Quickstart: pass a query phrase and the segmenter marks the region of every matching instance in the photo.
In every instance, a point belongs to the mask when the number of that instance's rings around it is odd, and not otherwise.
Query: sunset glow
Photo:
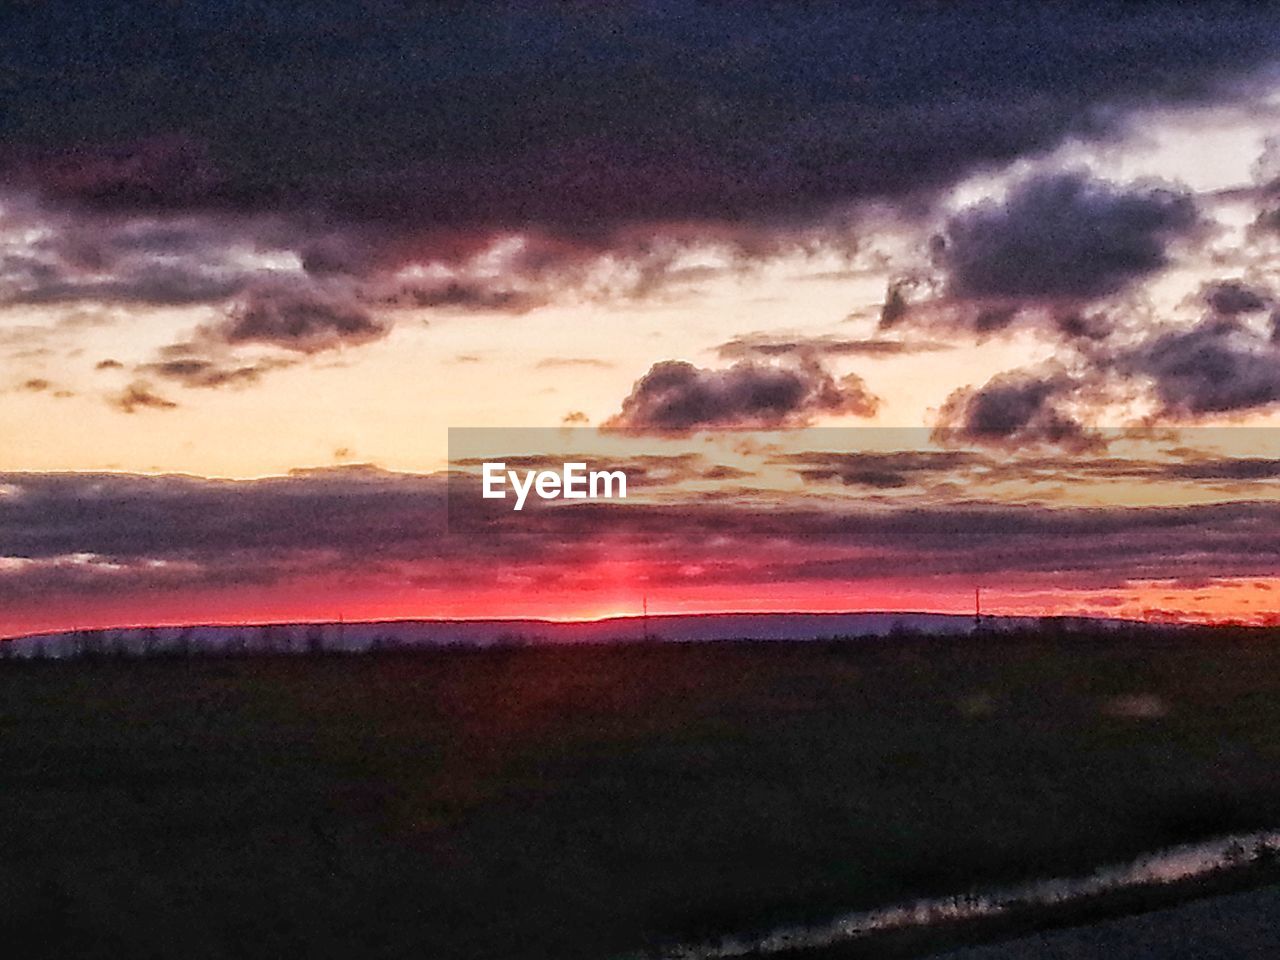
[[[1002,19],[999,63],[943,52],[929,73],[985,91],[964,104],[879,57],[846,71],[844,36],[879,35],[852,15],[789,14],[773,27],[655,9],[603,15],[576,9],[533,11],[514,33],[459,12],[439,14],[475,45],[415,73],[368,34],[326,67],[293,65],[329,96],[303,98],[260,63],[232,75],[213,58],[183,67],[201,81],[130,100],[128,59],[109,31],[86,42],[102,72],[92,84],[52,63],[33,64],[0,135],[0,634],[122,624],[505,617],[587,619],[650,612],[916,610],[966,612],[982,587],[994,613],[1273,623],[1280,608],[1280,263],[1277,65],[1265,25],[1230,22],[1229,63],[1208,43],[1175,69],[1110,69],[1125,57],[1156,57],[1146,31],[1184,28],[1128,13],[1106,51],[1090,47],[1065,10],[1043,21]],[[451,428],[495,429],[495,455],[554,458],[590,432],[600,458],[630,462],[642,484],[617,513],[548,514],[493,535],[449,529],[443,508]],[[660,37],[670,88],[613,42],[628,31]],[[1039,30],[1060,31],[1068,68],[1031,69]],[[939,11],[923,28],[943,39],[983,29]],[[543,430],[544,447],[501,447],[524,430]],[[174,33],[201,37],[202,23],[175,13]],[[227,103],[205,104],[199,89],[224,89]],[[82,109],[60,110],[64,82]]]

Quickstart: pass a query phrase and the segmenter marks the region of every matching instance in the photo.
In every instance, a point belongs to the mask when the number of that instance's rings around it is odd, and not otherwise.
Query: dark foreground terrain
[[[35,937],[24,956],[130,958],[400,957],[595,960],[662,944],[1027,879],[1075,874],[1179,842],[1280,824],[1280,636],[1206,631],[1179,637],[1012,637],[834,643],[657,645],[273,658],[0,663],[0,943]]]

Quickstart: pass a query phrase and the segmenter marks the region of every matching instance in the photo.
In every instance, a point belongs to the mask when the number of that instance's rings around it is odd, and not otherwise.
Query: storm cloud
[[[8,171],[55,201],[104,211],[305,210],[345,223],[429,224],[455,232],[541,228],[593,244],[619,225],[673,221],[774,222],[850,199],[906,195],[954,181],[968,172],[1050,147],[1068,136],[1114,131],[1128,108],[1228,95],[1278,48],[1280,15],[1267,5],[1150,3],[919,5],[908,17],[890,3],[827,5],[624,3],[607,8],[541,3],[513,6],[297,3],[163,6],[133,3],[113,17],[71,0],[9,6],[2,17],[11,90],[0,139]]]
[[[867,201],[921,206],[960,181],[1076,139],[1121,135],[1135,114],[1154,108],[1249,97],[1280,49],[1280,9],[1232,3],[924,4],[904,16],[896,4],[866,1],[836,6],[656,2],[587,6],[541,3],[495,6],[315,3],[128,4],[110,17],[72,0],[0,11],[7,94],[0,130],[0,179],[37,221],[39,242],[0,264],[0,298],[10,302],[214,306],[255,298],[254,288],[282,270],[314,279],[347,277],[366,308],[525,313],[562,295],[644,297],[665,284],[691,283],[713,268],[683,264],[681,252],[712,246],[734,263],[859,246],[859,212]],[[1162,262],[1164,242],[1186,224],[1186,198],[1082,185],[1071,197],[1063,180],[1003,214],[968,210],[952,222],[946,254],[955,290],[992,295],[1048,285],[1045,295],[1112,290]],[[249,310],[246,327],[279,346],[376,339],[375,322],[349,321],[334,338],[281,334],[290,323]],[[973,236],[990,218],[1031,245],[1021,269]],[[1075,249],[1095,227],[1114,233],[1089,266]],[[1033,231],[1036,214],[1059,218],[1057,250]],[[999,329],[1013,314],[993,307],[974,319],[979,329]],[[883,307],[886,326],[909,309],[897,287]],[[498,270],[469,269],[499,247]]]

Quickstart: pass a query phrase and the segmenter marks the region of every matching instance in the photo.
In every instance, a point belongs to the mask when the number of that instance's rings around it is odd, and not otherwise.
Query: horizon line
[[[538,616],[449,617],[396,617],[347,620],[342,618],[318,620],[254,620],[117,624],[106,626],[77,626],[0,636],[0,642],[58,636],[77,633],[104,633],[114,631],[207,629],[249,629],[269,627],[354,627],[403,624],[480,624],[527,623],[566,626],[649,620],[692,620],[719,617],[768,617],[783,618],[806,617],[892,616],[907,617],[915,616],[973,620],[975,616],[972,612],[913,610],[868,609],[835,611],[813,611],[795,610],[761,611],[727,609],[684,613],[612,614],[597,617],[561,618]],[[1078,621],[1145,626],[1224,627],[1265,627],[1269,624],[1244,621],[1238,618],[1206,620],[1174,619],[1141,619],[1129,617],[1081,614],[991,614],[980,614],[981,621]]]

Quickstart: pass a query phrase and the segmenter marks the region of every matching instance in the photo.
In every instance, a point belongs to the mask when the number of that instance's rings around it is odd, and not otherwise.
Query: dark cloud
[[[975,332],[982,334],[994,333],[1005,329],[1012,323],[1019,313],[1019,306],[1012,304],[998,304],[994,305],[983,305],[969,315],[971,324]]]
[[[1280,207],[1261,210],[1255,219],[1252,232],[1256,235],[1269,233],[1273,234],[1280,233]]]
[[[247,291],[229,310],[226,318],[219,323],[202,328],[201,337],[230,345],[265,344],[300,353],[308,354],[371,342],[387,335],[390,326],[377,318],[353,297],[342,292],[328,292],[307,285],[275,283],[261,285]]]
[[[1096,423],[1109,412],[1111,403],[1153,399],[1157,407],[1150,421],[1184,421],[1265,410],[1280,403],[1280,341],[1275,334],[1275,318],[1270,332],[1237,316],[1212,314],[1191,328],[1156,327],[1119,346],[1102,338],[1078,337],[1070,371],[1064,367],[1008,371],[979,387],[966,387],[954,392],[942,407],[937,424],[938,439],[1014,446],[1028,442],[1044,442],[1080,450],[1103,442]]]
[[[641,297],[730,268],[688,265],[681,252],[713,243],[735,262],[857,246],[855,205],[866,200],[920,201],[965,177],[1077,138],[1115,135],[1135,109],[1240,97],[1280,53],[1280,11],[1266,5],[1149,3],[919,5],[908,18],[887,1],[831,5],[626,2],[603,9],[550,3],[486,5],[374,3],[366,5],[231,2],[210,16],[203,5],[133,4],[106,20],[77,0],[9,6],[0,15],[7,107],[0,121],[0,179],[42,210],[50,236],[0,265],[0,300],[37,303],[89,301],[149,305],[221,304],[264,282],[265,262],[284,263],[313,280],[347,279],[366,306],[525,313],[562,294]],[[1136,241],[1101,250],[1114,263],[1095,285],[1118,282],[1152,254]],[[497,275],[467,271],[469,262],[514,235],[521,237]],[[886,327],[901,319],[910,304],[895,286],[882,307]],[[1008,319],[998,311],[981,315],[989,331]],[[448,267],[428,274],[401,267]],[[1136,201],[1121,212],[1141,218]]]
[[[881,327],[887,329],[891,327],[906,316],[909,311],[909,303],[904,292],[902,284],[895,282],[888,287],[885,298],[880,314],[879,321]]]
[[[1043,443],[1078,449],[1093,447],[1100,441],[1074,416],[1064,409],[1064,404],[1080,387],[1080,383],[1065,373],[1042,374],[1026,371],[1013,371],[995,377],[979,388],[967,387],[956,391],[947,400],[939,414],[936,436],[946,442],[971,442],[996,445],[1019,446],[1030,443]]]
[[[42,378],[30,378],[19,384],[19,389],[23,391],[36,393],[46,391],[50,389],[52,385],[49,380]]]
[[[1116,324],[1113,318],[1106,313],[1099,311],[1068,311],[1054,314],[1053,322],[1057,332],[1066,340],[1089,341],[1096,342],[1105,340],[1116,330]]]
[[[1270,5],[1229,3],[927,4],[904,16],[897,4],[865,2],[843,5],[674,3],[469,5],[449,4],[234,4],[130,5],[116,17],[74,0],[6,7],[1,25],[8,91],[0,141],[12,177],[34,184],[54,201],[105,210],[316,210],[330,222],[431,225],[451,233],[538,227],[596,246],[621,224],[698,221],[776,223],[849,199],[910,194],[1060,143],[1066,136],[1110,133],[1133,106],[1196,101],[1221,94],[1275,55],[1280,17]]]
[[[9,228],[20,254],[0,255],[0,302],[22,304],[94,303],[151,306],[179,306],[219,302],[239,292],[263,271],[246,263],[245,253],[287,256],[291,245],[298,243],[299,224],[286,229],[277,219],[175,214],[171,217],[114,215],[83,211],[71,213],[28,203],[25,208],[0,215],[0,228]],[[9,194],[4,200],[21,208],[22,199]]]
[[[702,429],[743,429],[803,426],[820,414],[846,414],[867,417],[874,415],[878,401],[855,374],[838,380],[816,363],[788,366],[742,361],[724,370],[703,369],[683,361],[670,360],[656,363],[634,386],[630,395],[623,402],[621,412],[607,422],[606,427],[641,433],[682,433]]]
[[[91,207],[147,212],[189,208],[204,203],[222,184],[205,147],[189,138],[173,133],[127,140],[75,144],[41,158],[38,168],[26,170],[54,197],[71,197]]]
[[[96,363],[94,369],[98,371],[115,370],[122,369],[124,365],[118,360],[107,358]]]
[[[811,451],[778,458],[810,483],[830,483],[884,490],[918,487],[933,496],[944,496],[950,491],[963,491],[967,496],[987,485],[1015,482],[1032,489],[1043,484],[1056,488],[1067,482],[1098,483],[1139,480],[1149,483],[1189,482],[1219,490],[1241,491],[1280,478],[1280,458],[1210,456],[1190,450],[1170,451],[1156,459],[1127,458],[1107,453],[1108,442],[1135,438],[1132,431],[1120,428],[1097,431],[1098,443],[1069,455],[1030,448],[1014,451],[1005,446],[991,451],[950,450],[946,451],[908,450],[885,452],[845,452]],[[923,444],[927,439],[922,431],[907,431],[910,442]]]
[[[1206,285],[1202,291],[1202,295],[1206,304],[1215,312],[1223,316],[1231,316],[1259,312],[1266,309],[1272,300],[1267,291],[1250,285],[1241,280],[1234,279],[1217,281]]]
[[[382,338],[390,332],[390,325],[372,314],[347,285],[280,276],[249,285],[240,297],[225,307],[222,319],[199,326],[188,338],[160,347],[154,360],[138,364],[132,369],[140,379],[110,402],[129,413],[143,407],[163,408],[174,404],[150,392],[145,382],[150,378],[162,378],[189,388],[241,387],[256,384],[268,373],[297,365],[300,356],[366,344]],[[273,347],[285,354],[241,359],[236,355],[241,347]],[[122,364],[113,360],[100,362],[95,369],[120,369]]]
[[[1266,480],[1280,480],[1280,459],[1248,457],[1193,460],[1164,467],[1162,473],[1167,477],[1197,481],[1252,482]]]
[[[1275,576],[1280,570],[1280,506],[1265,501],[1148,508],[1052,508],[971,503],[893,510],[864,508],[855,498],[844,507],[738,505],[727,503],[592,505],[522,514],[513,528],[509,510],[499,518],[504,536],[447,534],[443,478],[390,474],[367,468],[337,468],[263,480],[225,481],[115,474],[0,474],[0,537],[8,563],[0,565],[0,583],[11,603],[45,604],[78,596],[139,597],[139,606],[163,590],[238,589],[248,584],[270,584],[278,590],[319,576],[340,578],[346,589],[391,582],[457,589],[492,583],[492,569],[501,568],[532,590],[575,583],[589,574],[590,557],[609,555],[610,544],[627,543],[630,556],[646,559],[650,584],[803,582],[850,583],[893,579],[998,577],[1007,585],[1112,588],[1150,579]]]
[[[442,479],[384,474],[366,467],[299,472],[289,477],[255,481],[223,481],[177,476],[146,476],[123,474],[7,474],[20,493],[5,502],[0,527],[8,555],[35,559],[80,552],[121,559],[143,557],[174,561],[197,556],[211,558],[220,551],[273,550],[284,552],[330,547],[349,549],[412,538],[415,543],[438,534],[443,503]],[[416,518],[422,521],[421,532],[393,534],[395,524]],[[301,518],[328,516],[332,522],[314,523]],[[82,523],[67,523],[76,516]]]
[[[834,357],[849,356],[871,358],[897,356],[951,349],[950,345],[930,340],[909,341],[880,338],[849,339],[830,336],[794,337],[755,333],[737,337],[719,345],[716,349],[721,359],[736,360],[756,358],[811,357]]]
[[[893,451],[844,453],[808,452],[780,458],[780,462],[788,463],[808,482],[837,481],[846,486],[865,487],[876,489],[896,489],[933,480],[953,477],[982,460],[977,454],[958,451]]]
[[[149,384],[144,381],[135,381],[126,386],[121,392],[111,397],[111,404],[124,413],[132,414],[144,409],[163,410],[175,409],[177,404],[154,392]]]
[[[415,307],[492,310],[518,314],[546,300],[546,294],[508,290],[498,278],[476,281],[406,279],[397,272],[400,260],[373,257],[374,238],[341,237],[341,242],[363,251],[364,260],[353,253],[352,272],[310,272],[299,270],[296,261],[311,241],[311,231],[325,229],[301,217],[183,213],[132,215],[86,211],[61,211],[29,202],[21,206],[21,218],[0,214],[0,231],[8,227],[16,254],[0,254],[0,305],[86,303],[147,307],[208,305],[246,313],[248,323],[255,311],[275,310],[296,320],[302,311],[329,311],[334,326],[349,337],[370,329],[356,314]],[[74,313],[74,326],[109,323],[103,313]],[[19,239],[22,232],[36,240]]]
[[[195,357],[182,357],[141,364],[136,369],[140,373],[174,381],[188,387],[213,388],[228,386],[245,386],[257,383],[267,372],[291,365],[287,360],[262,360],[247,364],[226,363]]]
[[[456,280],[439,284],[399,283],[391,292],[375,294],[377,302],[386,306],[429,309],[450,308],[462,311],[491,311],[521,314],[547,304],[548,296],[544,293],[514,289],[482,282],[461,282]]]
[[[1167,265],[1168,241],[1193,229],[1199,218],[1190,195],[1166,187],[1121,187],[1077,172],[1037,176],[1015,186],[1003,201],[982,201],[949,219],[937,255],[950,295],[959,299],[1006,298],[1017,300],[1091,299],[1116,292],[1124,286]],[[987,321],[988,330],[1006,325],[1012,317],[1008,309]]]
[[[104,278],[95,275],[85,276],[53,270],[32,275],[31,282],[10,293],[6,300],[11,303],[34,304],[81,302],[132,304],[147,306],[182,306],[221,301],[241,289],[248,280],[243,274],[229,274],[190,263],[145,263],[123,269],[115,275]]]
[[[1237,319],[1225,317],[1209,317],[1190,329],[1163,332],[1111,360],[1111,369],[1123,376],[1149,380],[1161,405],[1161,414],[1171,418],[1189,418],[1262,409],[1280,403],[1280,344]]]

